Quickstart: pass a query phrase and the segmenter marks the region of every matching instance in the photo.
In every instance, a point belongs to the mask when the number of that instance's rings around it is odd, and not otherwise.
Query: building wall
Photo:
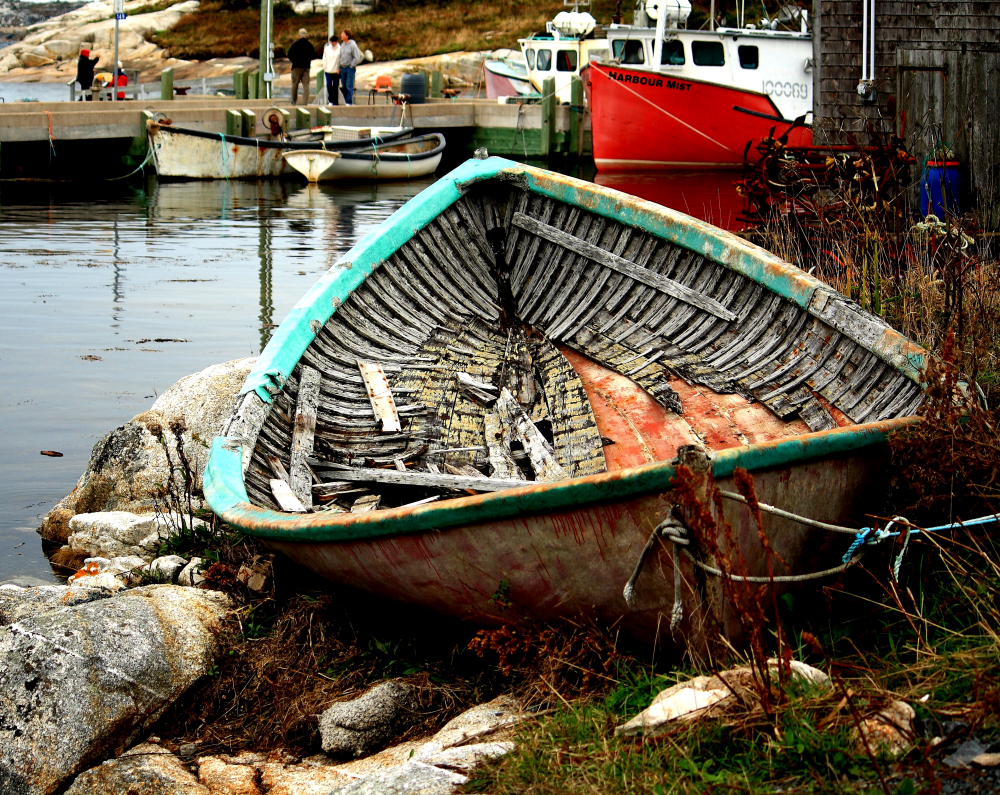
[[[862,0],[813,0],[815,110],[817,139],[831,143],[870,142],[870,131],[901,134],[917,157],[928,157],[938,146],[947,145],[966,166],[972,197],[996,199],[1000,192],[1000,52],[1000,0],[958,0],[935,2],[927,0],[875,0],[876,28],[875,84],[876,98],[868,102],[856,93],[862,66]]]

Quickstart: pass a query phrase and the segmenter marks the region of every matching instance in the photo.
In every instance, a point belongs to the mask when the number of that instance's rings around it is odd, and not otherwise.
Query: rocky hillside
[[[21,3],[16,0],[0,0],[0,29],[13,29],[24,28],[42,21],[71,11],[81,6],[83,2],[71,2]]]

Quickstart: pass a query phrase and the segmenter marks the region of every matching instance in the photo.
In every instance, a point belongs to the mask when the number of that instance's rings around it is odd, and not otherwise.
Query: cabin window
[[[738,51],[740,66],[745,69],[757,69],[759,65],[759,54],[757,46],[749,46],[745,45],[738,47]]]
[[[525,53],[527,65],[529,69],[534,69],[535,65],[536,54],[534,48],[526,48]]]
[[[725,62],[723,46],[722,42],[712,41],[696,41],[692,41],[692,57],[694,64],[702,66],[724,66]]]
[[[665,40],[662,45],[661,64],[676,65],[683,65],[685,62],[685,57],[683,44],[680,40],[675,39],[671,40]]]
[[[552,64],[552,51],[545,49],[540,49],[537,53],[537,71],[550,71]]]
[[[563,72],[575,72],[577,68],[578,57],[576,50],[558,50],[556,56],[556,70]]]
[[[622,64],[641,64],[645,63],[645,59],[643,49],[643,42],[640,40],[619,40],[613,42],[612,47],[615,58]]]

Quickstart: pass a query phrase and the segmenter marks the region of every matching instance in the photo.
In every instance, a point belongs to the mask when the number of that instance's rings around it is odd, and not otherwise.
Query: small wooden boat
[[[325,149],[311,149],[287,151],[282,154],[285,162],[311,182],[319,182],[335,180],[384,180],[417,178],[432,175],[440,163],[446,144],[444,137],[439,132],[398,141],[376,143],[369,146],[333,151]]]
[[[885,434],[908,422],[922,401],[924,351],[822,282],[742,239],[684,214],[580,180],[496,158],[469,161],[418,195],[342,258],[296,305],[261,355],[222,437],[215,439],[205,477],[205,494],[217,515],[332,580],[475,620],[511,621],[586,613],[620,625],[644,640],[667,639],[676,594],[684,608],[678,638],[703,634],[712,578],[679,559],[680,586],[673,580],[678,547],[652,531],[670,515],[675,456],[695,444],[709,449],[714,476],[728,490],[738,466],[751,471],[760,500],[825,523],[857,522],[883,486]],[[775,557],[762,550],[752,512],[734,500],[724,504],[724,518],[733,529],[719,545],[737,545],[751,575],[796,574],[837,564],[851,540],[768,513],[764,523]]]
[[[356,128],[353,136],[346,134],[344,127],[334,128],[335,132],[328,137],[324,127],[310,130],[311,140],[279,138],[252,138],[180,127],[149,120],[147,124],[147,133],[157,175],[162,178],[191,179],[252,179],[280,177],[292,173],[281,156],[285,151],[322,148],[337,151],[343,149],[372,145],[403,139],[413,132],[409,129],[402,129],[382,135],[364,136],[371,128]]]

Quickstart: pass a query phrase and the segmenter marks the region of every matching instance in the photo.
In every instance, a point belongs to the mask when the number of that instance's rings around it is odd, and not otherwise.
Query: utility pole
[[[126,19],[127,15],[124,10],[124,0],[115,0],[114,4],[115,16],[114,43],[114,62],[112,88],[112,101],[118,101],[119,63],[119,29],[120,21]]]
[[[261,0],[260,27],[259,68],[259,87],[258,96],[268,99],[272,98],[272,83],[275,77],[273,65],[273,0]]]

